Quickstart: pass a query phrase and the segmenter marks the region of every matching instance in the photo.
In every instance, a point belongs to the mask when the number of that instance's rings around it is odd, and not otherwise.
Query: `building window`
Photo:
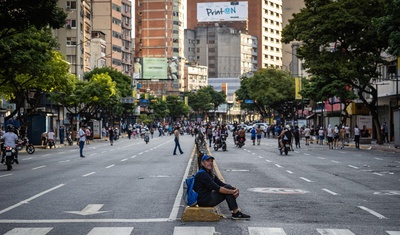
[[[112,9],[117,11],[120,12],[121,12],[121,6],[118,5],[113,3],[112,5]]]
[[[179,48],[173,48],[173,52],[179,52]]]
[[[68,1],[66,2],[67,6],[66,5],[67,9],[68,10],[72,10],[77,8],[76,1]]]
[[[76,37],[67,37],[67,39],[66,44],[69,45],[77,45],[76,41]]]
[[[112,20],[113,24],[119,25],[120,27],[121,23],[121,20],[118,19],[113,17]]]
[[[120,52],[122,51],[120,46],[113,45],[113,47],[112,45],[113,51]]]

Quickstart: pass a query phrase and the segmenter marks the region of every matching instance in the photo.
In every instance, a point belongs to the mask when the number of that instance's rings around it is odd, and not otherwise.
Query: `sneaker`
[[[242,212],[239,211],[235,213],[232,213],[232,217],[231,218],[235,220],[246,220],[250,219],[250,216],[242,213]]]

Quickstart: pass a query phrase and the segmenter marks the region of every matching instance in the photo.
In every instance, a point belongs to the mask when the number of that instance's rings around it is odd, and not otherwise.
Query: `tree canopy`
[[[302,41],[297,51],[298,58],[304,59],[304,66],[308,72],[316,76],[314,80],[314,90],[322,90],[330,84],[341,85],[343,89],[349,88],[356,92],[358,96],[370,110],[376,129],[380,128],[376,106],[377,92],[372,82],[379,74],[377,69],[378,65],[386,63],[381,56],[382,52],[386,51],[388,47],[388,40],[379,34],[379,27],[374,22],[385,15],[385,0],[340,0],[336,1],[316,0],[305,0],[306,6],[299,13],[295,14],[283,31],[283,42],[288,43],[292,41]],[[367,94],[372,97],[371,101],[366,99]]]

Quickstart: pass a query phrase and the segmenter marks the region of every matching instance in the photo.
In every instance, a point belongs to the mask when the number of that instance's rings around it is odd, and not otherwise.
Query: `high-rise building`
[[[131,0],[91,0],[92,4],[93,26],[93,30],[104,33],[106,44],[106,53],[102,58],[106,60],[106,65],[116,69],[128,76],[132,77],[132,45],[131,32],[132,28],[131,21]]]
[[[251,0],[246,1],[218,0],[191,0],[187,2],[188,15],[187,18],[188,29],[194,29],[194,27],[199,26],[213,25],[217,22],[213,21],[207,22],[201,19],[202,15],[198,14],[199,4],[206,3],[213,3],[217,4],[222,2],[232,4],[229,9],[225,10],[210,12],[209,15],[221,15],[227,12],[231,12],[233,11],[230,9],[239,10],[234,8],[239,4],[236,2],[246,2],[248,7],[247,21],[231,21],[227,20],[218,22],[218,25],[232,27],[243,32],[246,32],[250,35],[257,37],[258,45],[257,57],[253,58],[257,61],[257,67],[260,68],[272,67],[277,68],[282,68],[282,45],[281,41],[282,23],[282,0]]]
[[[136,62],[141,63],[140,75],[133,76],[140,80],[137,82],[141,84],[142,89],[156,91],[161,90],[160,86],[165,87],[164,92],[176,92],[184,86],[180,80],[184,71],[183,44],[184,46],[184,11],[183,0],[135,0],[135,49],[134,56]]]
[[[79,79],[83,79],[83,73],[91,70],[91,66],[90,62],[91,58],[91,34],[92,28],[91,1],[74,1],[60,0],[58,4],[60,7],[64,9],[67,14],[66,24],[64,28],[54,30],[53,33],[55,37],[58,41],[60,46],[59,49],[61,53],[65,55],[66,59],[71,64],[71,73],[75,74]]]

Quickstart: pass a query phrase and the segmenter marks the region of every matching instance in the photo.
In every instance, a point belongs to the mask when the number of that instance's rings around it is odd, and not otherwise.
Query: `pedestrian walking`
[[[177,155],[176,153],[176,149],[179,148],[180,154],[183,154],[184,153],[181,149],[179,141],[180,132],[180,128],[178,125],[175,129],[174,133],[175,139],[174,137],[175,147],[173,153],[173,155]]]
[[[112,127],[109,127],[109,132],[108,130],[110,145],[112,146],[113,145],[114,137],[114,131]]]
[[[85,131],[86,135],[86,145],[90,145],[90,141],[91,131],[90,127],[87,127]]]
[[[311,134],[311,130],[307,124],[306,129],[305,127],[303,134],[304,132],[305,141],[305,145],[308,146],[310,141]],[[297,148],[297,145],[296,146]]]
[[[338,125],[335,125],[334,129],[333,133],[334,131],[333,142],[334,140],[333,144],[333,148],[338,149],[339,132],[339,130]]]
[[[260,145],[262,135],[262,131],[260,125],[259,125],[256,131],[257,141],[257,145]]]
[[[60,143],[60,144],[64,144],[65,133],[65,129],[63,125],[61,125],[59,129]]]
[[[323,145],[324,137],[324,131],[322,127],[321,126],[318,132],[319,141],[319,145]]]
[[[86,133],[84,128],[86,127],[82,125],[79,131],[78,132],[79,140],[80,156],[81,158],[85,158],[85,156],[83,154],[83,150],[86,140]]]
[[[360,131],[357,124],[356,126],[355,124],[354,133],[354,138],[356,150],[357,149],[361,148],[359,147],[360,137]]]
[[[333,149],[333,133],[334,133],[333,129],[332,129],[330,124],[329,124],[327,129],[326,131],[327,135],[328,147],[329,149]]]
[[[341,141],[342,147],[341,145],[341,149],[343,149],[345,145],[346,133],[345,125],[344,127],[343,125],[339,132],[339,137]]]
[[[293,133],[294,138],[295,140],[295,144],[296,148],[301,148],[300,145],[300,134],[299,127],[297,126],[295,126]]]

